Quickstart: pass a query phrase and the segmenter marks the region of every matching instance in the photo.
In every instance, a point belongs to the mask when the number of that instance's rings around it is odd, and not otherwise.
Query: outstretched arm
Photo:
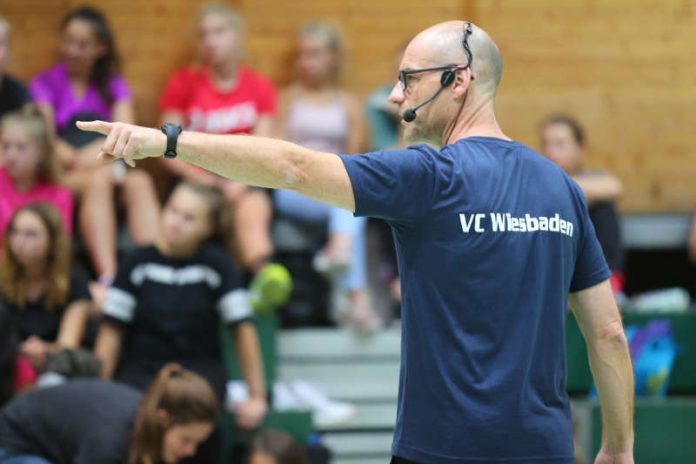
[[[177,147],[178,158],[233,180],[256,186],[293,190],[316,199],[347,210],[354,211],[355,205],[352,187],[346,170],[340,158],[327,153],[310,150],[288,142],[267,138],[243,135],[213,135],[185,131],[179,137]],[[94,121],[78,123],[79,129],[101,133],[106,136],[100,157],[105,158],[122,158],[132,166],[135,160],[151,157],[161,157],[166,149],[166,138],[162,131],[128,124]]]
[[[570,295],[569,302],[587,344],[590,366],[598,391],[602,415],[602,447],[595,463],[633,464],[633,407],[634,383],[631,360],[620,314],[614,299],[608,279],[597,285]]]
[[[577,182],[584,194],[588,205],[592,205],[595,203],[605,201],[615,201],[619,199],[623,190],[623,186],[620,180],[615,176],[609,173],[573,176],[573,179]]]

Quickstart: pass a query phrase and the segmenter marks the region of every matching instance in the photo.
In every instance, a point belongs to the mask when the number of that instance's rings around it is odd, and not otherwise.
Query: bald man
[[[356,213],[386,219],[394,230],[403,294],[403,339],[397,422],[393,445],[394,463],[450,464],[455,463],[574,463],[571,421],[566,386],[564,323],[569,302],[585,337],[602,408],[603,439],[596,463],[632,463],[633,374],[621,320],[608,281],[609,273],[578,186],[556,165],[505,135],[495,119],[494,101],[502,71],[502,59],[494,42],[482,29],[456,20],[434,26],[418,34],[406,48],[400,67],[399,80],[388,97],[400,107],[407,139],[436,141],[442,149],[419,143],[406,149],[347,156],[314,151],[283,141],[247,136],[220,136],[182,132],[175,126],[157,130],[116,123],[84,122],[79,127],[107,135],[101,158],[125,158],[128,163],[147,157],[174,156],[229,178],[254,185],[290,189]]]

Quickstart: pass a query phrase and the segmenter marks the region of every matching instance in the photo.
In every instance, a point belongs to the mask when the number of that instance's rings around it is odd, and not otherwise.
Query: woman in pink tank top
[[[366,128],[361,101],[339,85],[339,73],[342,60],[342,47],[340,35],[332,25],[327,23],[310,23],[300,30],[297,46],[297,79],[281,92],[276,134],[280,137],[309,148],[332,153],[361,153],[366,147]],[[333,294],[332,303],[334,314],[349,325],[361,328],[372,328],[378,323],[367,298],[365,250],[365,219],[355,219],[350,212],[331,207],[292,191],[276,191],[273,196],[276,221],[281,219],[293,224],[295,230],[311,239],[319,236],[314,232],[321,227],[328,235],[324,243],[315,243],[319,249],[314,258],[314,270],[332,275]],[[283,244],[276,241],[276,247],[282,251]],[[325,306],[318,311],[327,311]],[[274,237],[282,238],[278,232]]]

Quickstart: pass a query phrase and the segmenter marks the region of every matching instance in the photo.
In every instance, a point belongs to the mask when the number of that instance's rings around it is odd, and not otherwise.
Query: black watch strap
[[[164,154],[164,157],[169,159],[177,157],[177,152],[176,152],[178,137],[182,131],[182,127],[178,124],[170,123],[166,123],[161,126],[161,131],[166,135],[167,139],[167,143],[166,150]]]

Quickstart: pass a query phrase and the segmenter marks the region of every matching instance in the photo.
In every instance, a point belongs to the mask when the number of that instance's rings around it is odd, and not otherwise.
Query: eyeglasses
[[[472,33],[472,26],[470,22],[466,22],[464,26],[464,31],[462,43],[464,51],[467,57],[467,64],[463,66],[453,64],[437,67],[413,69],[399,71],[398,78],[403,92],[406,92],[410,76],[421,73],[437,71],[443,71],[447,70],[452,71],[464,70],[471,67],[473,56],[468,43],[468,40]]]

